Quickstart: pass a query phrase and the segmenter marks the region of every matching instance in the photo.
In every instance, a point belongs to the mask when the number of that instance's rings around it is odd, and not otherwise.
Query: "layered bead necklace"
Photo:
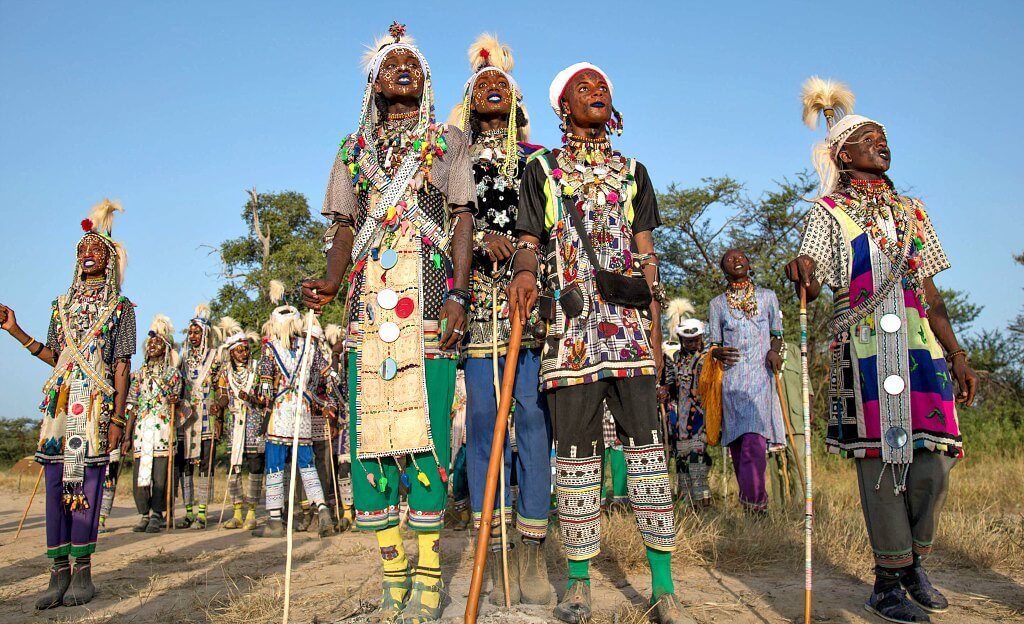
[[[729,288],[726,292],[726,299],[733,317],[739,319],[745,317],[749,319],[757,315],[759,310],[756,295],[756,290],[752,280],[748,279],[742,282],[730,282]],[[742,316],[736,316],[733,310],[741,312]]]
[[[558,155],[558,168],[552,171],[552,175],[561,185],[563,194],[576,198],[578,208],[582,209],[582,202],[590,202],[593,225],[591,235],[594,246],[609,244],[613,237],[609,229],[609,214],[624,202],[628,186],[633,180],[628,160],[613,151],[607,137],[596,139],[569,135],[564,148]]]

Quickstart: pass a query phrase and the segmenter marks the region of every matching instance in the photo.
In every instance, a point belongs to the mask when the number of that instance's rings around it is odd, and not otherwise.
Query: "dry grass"
[[[1024,570],[1024,458],[981,458],[962,462],[951,474],[950,490],[941,519],[935,557],[945,567],[980,570],[991,569],[1019,576]],[[803,558],[803,510],[795,508],[788,513],[774,512],[766,518],[756,519],[742,513],[734,499],[724,505],[720,499],[712,509],[694,512],[687,506],[678,508],[676,566],[709,566],[731,573],[742,573],[783,564],[798,564]],[[858,497],[856,479],[851,461],[821,457],[815,467],[814,562],[850,574],[862,574],[870,564],[870,552]],[[647,565],[644,551],[631,514],[613,512],[605,517],[602,542],[605,555],[625,571],[639,571]],[[715,480],[721,482],[720,470]]]

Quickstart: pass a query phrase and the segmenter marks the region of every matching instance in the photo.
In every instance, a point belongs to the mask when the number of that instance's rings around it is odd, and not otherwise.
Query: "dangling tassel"
[[[409,457],[417,471],[417,480],[425,487],[430,487],[430,482],[429,477],[422,471],[418,465],[414,456],[410,453]]]
[[[447,472],[445,468],[441,463],[437,456],[436,451],[432,446],[431,452],[436,465],[438,468],[439,475],[442,483],[448,483],[448,477]]]
[[[518,168],[519,164],[517,140],[517,131],[518,95],[516,88],[513,86],[511,96],[511,105],[509,118],[506,133],[505,152],[505,158],[500,168],[500,172],[503,177],[510,182],[514,181],[518,174]]]

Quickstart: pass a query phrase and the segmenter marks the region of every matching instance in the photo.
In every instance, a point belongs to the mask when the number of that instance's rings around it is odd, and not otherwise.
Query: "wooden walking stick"
[[[283,624],[287,624],[289,620],[290,597],[293,550],[294,501],[297,476],[299,428],[299,422],[309,371],[311,367],[306,361],[307,357],[311,358],[314,356],[310,353],[313,321],[315,314],[313,310],[309,310],[305,327],[305,334],[303,347],[298,364],[301,368],[299,375],[298,398],[299,411],[293,423],[293,432],[291,450],[291,459],[287,532],[286,568],[283,615]]]
[[[779,396],[783,417],[784,425],[789,444],[793,448],[794,457],[799,458],[799,450],[796,444],[792,424],[789,419],[789,415],[788,405],[784,397],[783,389],[780,375],[776,372],[775,376],[777,392]],[[800,465],[799,460],[795,463],[800,482],[804,484],[804,472]],[[788,472],[787,474],[787,488],[788,486]]]
[[[336,459],[333,453],[333,437],[330,425],[330,421],[326,419],[325,426],[325,436],[328,446],[329,454],[327,458],[331,473],[332,484],[335,501],[336,521],[340,524],[341,517],[340,510],[340,494],[336,474],[335,463]]]
[[[802,376],[802,388],[805,464],[804,479],[805,487],[805,584],[804,607],[804,624],[811,624],[812,596],[812,556],[813,510],[812,475],[810,420],[808,354],[808,331],[807,300],[805,287],[801,284],[799,289],[800,299],[800,310],[799,314],[800,328],[800,345]]]
[[[502,440],[502,454],[499,478],[500,490],[499,494],[500,516],[499,522],[500,530],[504,593],[506,609],[511,607],[510,596],[510,589],[508,575],[508,551],[506,529],[504,520],[506,512],[505,497],[504,434]],[[500,401],[501,391],[498,376],[497,320],[497,289],[496,282],[492,282],[491,294],[492,320],[492,361],[493,373],[492,377],[495,395],[496,409]],[[481,530],[486,530],[489,534],[490,526],[484,529],[484,525],[481,521]],[[498,265],[495,261],[493,274],[497,273]],[[509,360],[506,356],[506,366]]]
[[[41,480],[44,472],[44,468],[41,464],[40,466],[30,498],[21,518],[13,541],[17,540],[22,530],[22,527],[26,519],[32,505]]]
[[[512,398],[523,328],[519,320],[518,306],[512,306],[510,323],[511,330],[495,423],[485,487],[480,527],[489,527],[492,519],[497,481],[504,456],[504,440]],[[465,622],[472,624],[476,622],[479,605],[479,600],[488,550],[489,530],[479,530],[477,536],[470,589],[465,612]]]
[[[175,496],[175,489],[177,485],[174,475],[174,460],[176,453],[176,404],[172,403],[171,405],[168,454],[168,458],[165,517],[166,517],[166,527],[169,532],[173,531],[173,516]]]

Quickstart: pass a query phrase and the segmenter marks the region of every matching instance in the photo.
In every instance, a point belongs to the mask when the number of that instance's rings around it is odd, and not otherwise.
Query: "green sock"
[[[201,504],[198,508],[198,518],[205,522],[206,520],[206,504]]]
[[[238,521],[242,521],[243,517],[242,513],[243,505],[242,503],[233,503],[233,510],[234,512],[233,517]]]
[[[674,593],[674,586],[671,574],[671,552],[661,551],[647,547],[646,552],[650,567],[652,576],[652,600],[656,600],[666,593]]]
[[[568,580],[567,587],[571,587],[574,581],[581,580],[588,586],[590,585],[589,564],[589,560],[568,560]]]
[[[191,520],[194,516],[193,511],[193,507],[191,504],[187,504],[186,507],[186,517]]]

